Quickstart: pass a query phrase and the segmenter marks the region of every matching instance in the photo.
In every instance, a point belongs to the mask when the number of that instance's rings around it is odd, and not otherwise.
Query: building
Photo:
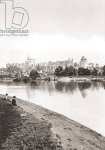
[[[26,61],[23,63],[10,63],[6,64],[6,67],[10,75],[11,73],[11,76],[15,76],[18,75],[20,78],[23,74],[25,76],[29,76],[31,70],[34,69],[35,69],[36,65],[35,63],[35,59],[34,59],[27,57]]]
[[[80,60],[79,67],[84,68],[88,67],[87,66],[87,59],[84,57],[86,56],[82,56]]]
[[[9,74],[6,68],[0,68],[0,77],[4,77],[2,78],[6,77],[9,77]]]
[[[89,63],[87,67],[91,72],[94,68],[94,63]]]

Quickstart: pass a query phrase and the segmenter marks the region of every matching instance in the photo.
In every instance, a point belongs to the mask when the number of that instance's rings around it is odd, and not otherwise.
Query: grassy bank
[[[0,130],[2,134],[0,134],[0,150],[105,150],[105,138],[91,129],[87,128],[80,124],[72,120],[71,120],[64,116],[54,112],[48,110],[42,107],[27,102],[19,99],[17,99],[17,105],[19,106],[13,106],[11,105],[11,101],[5,101],[2,99],[0,99]]]
[[[51,129],[54,135],[58,137],[59,137],[60,140],[62,144],[64,150],[105,150],[105,138],[99,134],[92,130],[72,120],[71,120],[64,116],[54,112],[50,111],[49,110],[34,104],[18,99],[17,102],[19,106],[23,108],[26,112],[30,113],[35,117],[36,117],[41,120],[44,120],[52,124],[52,128]]]
[[[23,110],[23,109],[17,106],[13,106],[12,107],[11,102],[0,99],[0,150],[43,150],[41,149],[50,150],[55,150],[59,148],[61,150],[62,150],[62,147],[59,139],[56,138],[55,139],[51,130],[51,124],[48,122],[44,120],[39,120],[38,118],[34,117],[30,114],[24,111]]]

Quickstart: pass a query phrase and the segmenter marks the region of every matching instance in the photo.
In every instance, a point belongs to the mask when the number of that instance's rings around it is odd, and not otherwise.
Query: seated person
[[[17,105],[16,102],[16,96],[13,96],[12,101],[12,105],[16,106]]]
[[[1,97],[5,100],[8,100],[8,94],[6,92],[6,94]]]

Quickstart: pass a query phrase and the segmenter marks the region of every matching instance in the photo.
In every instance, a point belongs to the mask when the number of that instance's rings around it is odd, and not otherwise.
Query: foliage
[[[7,67],[7,71],[10,77],[13,75],[17,78],[20,76],[21,76],[22,72],[22,69],[16,65],[14,64],[9,65]]]
[[[94,76],[97,76],[98,74],[98,70],[95,68],[94,68],[91,74]]]
[[[91,73],[89,69],[87,68],[79,68],[78,71],[78,75],[91,75]]]
[[[55,73],[53,73],[57,76],[62,76],[63,74],[63,70],[62,66],[58,66],[55,70]]]
[[[67,65],[64,70],[62,66],[58,66],[55,70],[55,73],[53,73],[57,76],[78,76],[76,75],[83,76],[87,76],[91,75],[96,76],[98,75],[98,70],[95,68],[92,69],[94,70],[89,70],[91,69],[81,67],[77,69],[77,67],[75,70],[75,67],[71,66],[68,67]],[[105,75],[105,65],[103,68],[103,75]]]
[[[102,69],[103,70],[103,74],[105,77],[105,64]]]
[[[36,78],[40,77],[39,73],[35,70],[33,69],[30,73],[30,75],[29,75],[31,79],[36,80]]]

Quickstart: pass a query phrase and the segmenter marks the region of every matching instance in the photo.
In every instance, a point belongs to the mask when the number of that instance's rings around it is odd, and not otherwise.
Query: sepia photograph
[[[105,150],[105,73],[105,0],[26,0],[0,0],[0,150]]]

